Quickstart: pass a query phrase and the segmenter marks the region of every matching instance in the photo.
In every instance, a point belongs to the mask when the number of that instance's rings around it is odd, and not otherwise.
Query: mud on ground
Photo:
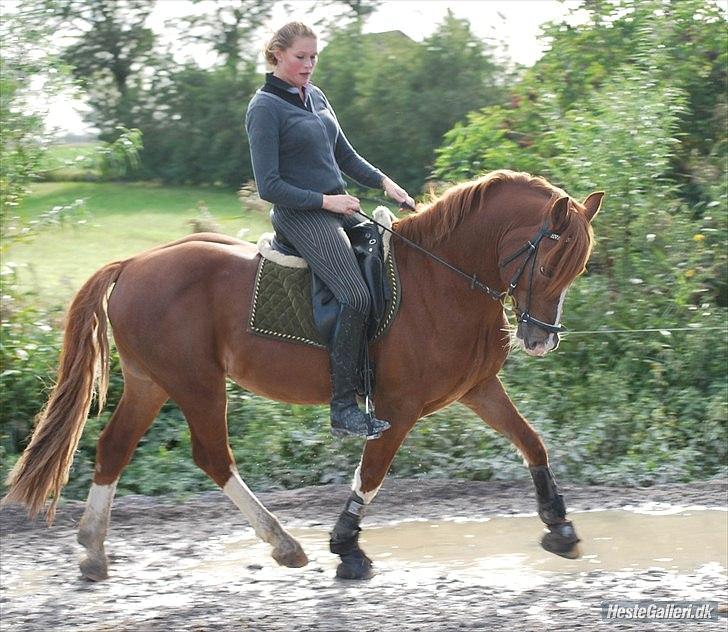
[[[713,622],[602,622],[601,602],[620,599],[691,600],[700,599],[728,603],[725,558],[689,571],[675,572],[658,568],[613,571],[565,561],[558,572],[540,573],[538,582],[496,582],[486,573],[373,556],[378,575],[366,582],[349,582],[333,577],[337,559],[327,552],[326,531],[332,527],[349,493],[347,486],[331,485],[259,494],[260,499],[296,535],[313,533],[303,541],[311,562],[305,569],[280,569],[270,557],[268,544],[254,542],[247,522],[220,492],[210,492],[180,504],[167,499],[131,496],[115,499],[107,548],[111,579],[97,584],[81,579],[77,565],[82,549],[74,540],[84,504],[70,501],[60,507],[55,525],[48,530],[42,521],[28,522],[18,508],[6,507],[0,511],[2,590],[0,597],[0,631],[163,631],[244,630],[280,632],[315,630],[336,632],[488,630],[530,631],[547,630],[682,630],[701,625],[701,630],[728,629],[725,617]],[[488,482],[388,479],[363,521],[364,530],[396,520],[457,518],[471,520],[534,512],[535,504],[531,482]],[[725,508],[728,504],[728,485],[723,481],[641,488],[561,486],[570,511],[609,509],[648,503]],[[539,532],[532,534],[534,551]],[[424,559],[428,542],[421,542]]]

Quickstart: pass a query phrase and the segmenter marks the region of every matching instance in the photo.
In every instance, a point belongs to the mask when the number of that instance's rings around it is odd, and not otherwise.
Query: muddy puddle
[[[201,502],[190,511],[171,516],[169,508],[144,500],[122,502],[107,539],[111,579],[95,584],[80,579],[77,564],[82,549],[75,541],[77,518],[49,531],[16,529],[2,536],[0,630],[18,632],[44,630],[84,632],[248,630],[270,632],[327,631],[399,632],[509,629],[515,631],[606,629],[600,615],[601,602],[612,599],[705,600],[728,603],[728,516],[721,487],[694,504],[676,505],[672,491],[665,502],[643,502],[636,493],[634,505],[569,513],[582,540],[582,559],[566,560],[544,552],[537,542],[543,527],[536,515],[492,508],[490,512],[460,511],[468,499],[453,504],[458,510],[448,510],[434,489],[430,506],[440,501],[442,511],[425,519],[388,519],[418,514],[408,507],[396,515],[395,504],[364,519],[361,545],[374,562],[377,574],[366,583],[335,580],[337,558],[328,552],[328,532],[340,508],[338,498],[321,509],[282,515],[282,523],[302,544],[311,562],[305,569],[279,568],[270,556],[270,546],[260,542],[224,498]],[[669,622],[649,625],[621,622],[618,630],[683,630]],[[301,507],[301,494],[285,493],[290,506]],[[504,507],[511,494],[506,489],[497,499]],[[726,629],[723,616],[709,629]],[[139,504],[142,515],[130,511]],[[472,496],[479,504],[484,494]]]
[[[455,518],[403,521],[375,526],[366,526],[361,537],[362,547],[375,562],[379,572],[394,572],[401,567],[427,574],[468,576],[513,589],[525,589],[548,581],[550,573],[575,573],[597,569],[608,571],[628,571],[657,569],[679,572],[690,572],[709,564],[724,571],[728,566],[728,512],[722,509],[645,506],[634,509],[580,512],[570,514],[581,538],[582,559],[566,560],[543,551],[536,543],[542,526],[537,516],[497,517],[475,521]],[[270,566],[267,546],[258,542],[251,530],[229,535],[210,544],[209,555],[204,561],[191,564],[185,569],[213,581],[217,578],[231,578],[247,566]],[[294,528],[289,531],[299,540],[313,563],[333,574],[338,560],[328,552],[328,530],[314,528]]]

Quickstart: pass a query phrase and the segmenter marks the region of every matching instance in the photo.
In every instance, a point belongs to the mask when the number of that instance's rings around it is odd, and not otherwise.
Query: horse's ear
[[[549,212],[550,225],[553,230],[558,230],[567,220],[571,204],[570,197],[565,196],[556,200],[553,204]]]
[[[601,191],[599,192],[594,192],[587,196],[582,204],[585,208],[587,217],[591,223],[600,210],[603,198],[605,193]]]

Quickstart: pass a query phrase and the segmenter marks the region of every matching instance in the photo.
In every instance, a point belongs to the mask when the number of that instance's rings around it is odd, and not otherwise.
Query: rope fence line
[[[611,334],[634,333],[639,333],[658,332],[662,334],[675,331],[711,331],[720,330],[728,333],[728,325],[724,326],[694,327],[660,328],[630,329],[611,329],[589,330],[582,330],[570,331],[568,329],[559,334],[561,336],[583,334]]]

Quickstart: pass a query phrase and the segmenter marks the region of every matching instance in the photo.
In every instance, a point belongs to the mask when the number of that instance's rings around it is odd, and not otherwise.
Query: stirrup
[[[359,436],[371,440],[380,438],[385,431],[391,427],[390,423],[384,420],[377,419],[373,413],[363,413],[355,404],[351,407],[339,412],[338,416],[331,415],[331,432],[334,437]],[[342,417],[350,417],[347,419]]]

